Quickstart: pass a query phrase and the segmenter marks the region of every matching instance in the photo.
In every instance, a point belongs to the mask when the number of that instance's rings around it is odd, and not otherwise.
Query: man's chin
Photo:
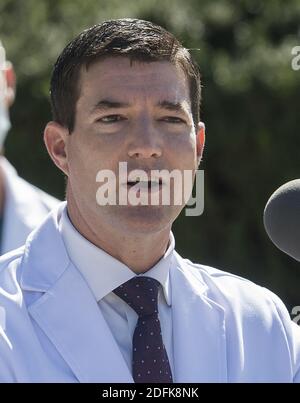
[[[170,211],[170,206],[167,210],[165,206],[121,206],[115,211],[114,220],[118,227],[123,227],[124,231],[139,233],[145,233],[153,231],[158,231],[164,228],[168,225],[173,222],[173,218],[174,212]]]

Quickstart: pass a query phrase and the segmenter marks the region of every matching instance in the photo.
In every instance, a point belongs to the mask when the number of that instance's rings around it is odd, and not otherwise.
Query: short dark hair
[[[85,30],[67,45],[58,58],[56,62],[52,73],[50,94],[53,119],[68,129],[70,133],[73,131],[75,122],[75,111],[76,103],[79,97],[79,90],[80,71],[83,66],[87,68],[96,61],[111,56],[126,56],[132,61],[152,62],[157,61],[169,61],[174,64],[181,66],[189,81],[191,103],[193,119],[195,126],[199,122],[201,93],[201,86],[199,68],[187,49],[177,40],[175,36],[163,28],[151,22],[137,19],[125,19],[109,20]]]

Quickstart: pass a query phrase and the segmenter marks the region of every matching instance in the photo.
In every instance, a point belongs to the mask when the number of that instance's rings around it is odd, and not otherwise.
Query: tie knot
[[[134,309],[139,316],[149,315],[158,313],[158,291],[160,283],[156,280],[152,278],[148,277],[138,277],[138,276],[131,279],[114,290],[113,292],[127,303],[130,307]]]

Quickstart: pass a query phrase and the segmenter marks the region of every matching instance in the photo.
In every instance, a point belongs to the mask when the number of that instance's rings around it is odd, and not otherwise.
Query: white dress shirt
[[[136,275],[130,268],[90,242],[79,233],[73,225],[68,217],[67,208],[65,207],[62,213],[59,223],[59,229],[62,235],[70,259],[80,272],[87,282],[110,329],[112,334],[116,341],[127,365],[130,371],[132,371],[132,340],[138,317],[135,311],[124,301],[111,291],[127,281],[136,276]],[[175,241],[172,232],[170,232],[170,240],[167,250],[162,258],[150,269],[145,273],[139,275],[146,276],[156,279],[161,285],[158,296],[158,310],[164,344],[167,351],[172,373],[174,373],[172,330],[171,287],[169,279],[169,272],[171,265],[172,257],[175,246]]]

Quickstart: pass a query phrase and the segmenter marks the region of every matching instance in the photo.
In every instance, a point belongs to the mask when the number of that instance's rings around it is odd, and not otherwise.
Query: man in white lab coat
[[[25,241],[30,232],[40,223],[50,210],[58,204],[58,200],[20,178],[14,168],[3,155],[3,147],[10,125],[8,110],[14,99],[15,91],[15,77],[12,64],[5,60],[5,51],[0,40],[0,63],[1,67],[0,76],[0,148],[1,152],[0,161],[0,211],[1,221],[0,232],[0,254],[3,254],[24,244]]]
[[[176,252],[171,226],[185,204],[175,204],[173,197],[170,203],[135,203],[131,195],[144,196],[147,202],[153,194],[162,195],[167,185],[164,178],[152,176],[155,170],[197,171],[204,145],[204,125],[199,120],[200,81],[198,69],[185,48],[169,32],[147,21],[123,19],[104,22],[83,32],[64,49],[55,66],[51,82],[51,96],[54,120],[46,126],[44,137],[49,154],[55,163],[67,176],[67,202],[62,203],[28,238],[24,247],[10,253],[0,259],[0,382],[148,382],[220,382],[300,382],[300,328],[292,322],[282,302],[271,292],[242,278],[183,259]],[[133,174],[137,168],[147,175],[139,182]],[[128,163],[128,171],[124,176],[120,170],[120,162]],[[123,204],[119,199],[124,188],[128,193]],[[181,190],[174,183],[170,190]]]

